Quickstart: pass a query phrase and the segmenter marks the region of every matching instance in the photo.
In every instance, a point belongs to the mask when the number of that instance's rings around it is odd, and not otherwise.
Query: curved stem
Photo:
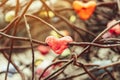
[[[0,5],[1,8],[8,0],[3,0],[1,4]]]
[[[19,0],[16,0],[16,5],[15,12],[15,16],[17,16],[19,11],[20,5]]]
[[[27,20],[25,16],[24,15],[24,19],[27,32],[30,42],[32,54],[32,80],[34,80],[34,60],[35,56],[34,58],[34,52],[32,40],[32,36],[31,36],[29,24],[28,25]]]
[[[63,35],[53,26],[42,19],[33,15],[28,15],[28,14],[25,16],[31,17],[38,20],[43,23],[50,27],[52,29],[61,36],[64,37],[64,35]]]

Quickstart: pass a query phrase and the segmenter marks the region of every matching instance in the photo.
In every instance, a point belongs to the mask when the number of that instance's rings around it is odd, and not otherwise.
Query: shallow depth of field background
[[[118,26],[120,27],[119,23],[120,17],[120,0],[94,0],[97,4],[95,10],[89,19],[85,20],[82,20],[72,7],[72,3],[76,0],[0,0],[0,80],[120,80],[120,40],[119,35],[114,34],[111,36],[107,34],[108,37],[99,37],[95,43],[92,41],[107,28],[107,24],[111,21],[114,20],[118,21]],[[45,41],[46,37],[50,36],[54,36],[58,38],[62,38],[57,32],[65,36],[71,36],[74,42],[69,44],[69,46],[61,55],[57,54],[51,49],[45,54],[41,54],[43,53],[37,48],[42,45],[45,47],[40,47],[45,50],[47,45]],[[45,72],[41,78],[39,77],[43,72],[50,64],[52,66]],[[70,64],[66,65],[69,61],[73,61]],[[89,0],[77,0],[80,1],[91,1]],[[102,35],[106,34],[110,30],[108,30]],[[88,45],[90,47],[83,51]],[[76,57],[81,54],[82,53],[81,57]],[[56,62],[60,62],[56,64],[52,64]],[[55,75],[53,73],[56,71]],[[59,71],[56,70],[62,69]],[[119,30],[120,28],[118,28],[118,32]],[[9,65],[9,70],[8,68]]]

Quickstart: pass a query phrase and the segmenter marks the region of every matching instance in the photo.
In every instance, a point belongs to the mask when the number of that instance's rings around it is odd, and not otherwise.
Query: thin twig
[[[18,37],[9,35],[2,32],[0,32],[0,35],[4,35],[6,37],[11,39],[18,40],[29,41],[29,38],[23,37]],[[33,42],[37,44],[48,45],[44,42],[33,39],[32,40]]]
[[[49,80],[53,80],[54,79],[64,71],[64,69],[60,71],[51,78],[49,78]]]
[[[16,17],[4,28],[0,30],[2,32],[6,31],[7,29],[9,31],[13,26],[13,25],[19,17],[18,15],[17,17]]]
[[[61,36],[64,37],[64,35],[63,35],[53,26],[42,19],[36,16],[32,15],[26,14],[26,16],[31,17],[38,20],[39,21],[47,25],[48,26]]]
[[[0,5],[1,8],[8,0],[3,0],[1,4]]]
[[[88,74],[93,80],[97,80],[97,78],[92,74],[90,74],[92,73],[88,71],[85,65],[81,63],[82,64],[80,64],[85,71],[87,75]]]
[[[110,71],[106,68],[103,69],[109,74],[109,76],[113,79],[111,80],[116,80]]]
[[[34,80],[34,52],[32,40],[32,36],[31,36],[29,24],[28,25],[27,20],[25,16],[24,15],[24,19],[27,32],[30,42],[32,54],[32,80]]]
[[[19,0],[16,0],[16,5],[15,12],[15,16],[18,16],[18,14],[20,6]]]
[[[18,50],[19,50],[22,49],[20,50],[26,49],[30,49],[32,47],[30,46],[13,46],[13,49]],[[2,47],[1,46],[0,51],[3,51],[10,50],[10,47]],[[33,48],[38,47],[38,45],[34,45]]]

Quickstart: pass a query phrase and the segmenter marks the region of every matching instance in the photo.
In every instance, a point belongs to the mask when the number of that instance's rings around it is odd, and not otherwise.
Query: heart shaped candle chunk
[[[73,7],[74,9],[82,20],[86,20],[90,18],[90,17],[93,13],[96,7],[96,2],[94,1],[90,1],[85,3],[81,1],[74,1],[73,3]]]
[[[68,48],[68,43],[73,41],[73,39],[69,36],[67,36],[60,38],[59,39],[53,36],[48,36],[45,41],[51,48],[55,53],[60,54],[67,48]]]

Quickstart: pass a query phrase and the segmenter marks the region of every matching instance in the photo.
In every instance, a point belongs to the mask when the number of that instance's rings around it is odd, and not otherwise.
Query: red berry
[[[39,47],[37,48],[40,52],[43,56],[44,55],[48,54],[50,50],[49,46],[39,45],[41,46],[37,46]]]

